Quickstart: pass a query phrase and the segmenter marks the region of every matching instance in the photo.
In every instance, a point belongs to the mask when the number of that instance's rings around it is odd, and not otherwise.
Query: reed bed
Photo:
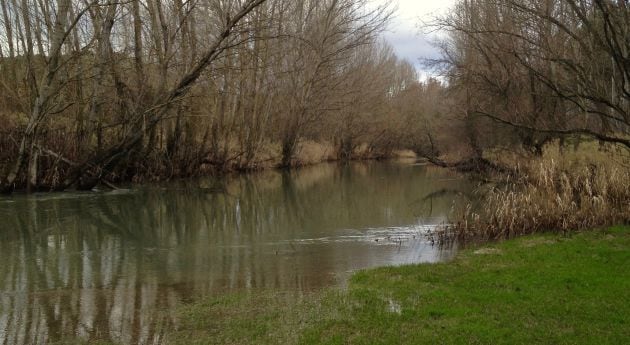
[[[600,162],[596,163],[568,165],[555,159],[542,158],[518,169],[518,178],[506,177],[499,183],[481,188],[479,201],[476,205],[468,204],[454,216],[455,221],[438,229],[432,236],[435,240],[442,244],[454,241],[462,243],[506,239],[521,235],[552,231],[565,233],[578,230],[597,228],[620,224],[630,224],[630,169],[622,164]]]

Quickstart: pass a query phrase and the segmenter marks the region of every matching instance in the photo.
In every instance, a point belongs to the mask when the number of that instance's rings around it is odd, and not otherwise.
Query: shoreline
[[[425,162],[425,160],[417,156],[408,150],[395,151],[395,152],[388,156],[360,157],[349,159],[329,158],[292,165],[291,167],[284,167],[277,165],[262,166],[254,168],[247,168],[205,169],[199,169],[199,173],[187,176],[181,176],[177,175],[161,178],[156,178],[134,177],[130,179],[103,179],[95,188],[100,191],[99,187],[110,190],[127,189],[118,185],[128,185],[128,186],[179,181],[193,180],[201,178],[236,176],[252,174],[268,171],[294,171],[322,164],[339,164],[367,162],[393,162],[397,161],[401,162],[409,160],[415,162]],[[12,189],[11,192],[4,193],[0,190],[0,196],[23,195],[50,193],[81,192],[85,191],[75,188],[59,190],[49,186],[39,186],[38,188],[29,192],[27,188]],[[93,190],[86,190],[89,192]]]
[[[180,311],[182,322],[179,329],[168,338],[168,344],[201,343],[278,344],[335,344],[339,343],[374,344],[431,344],[435,343],[462,344],[473,342],[488,343],[547,343],[552,342],[587,344],[597,340],[602,343],[618,343],[630,335],[630,304],[622,302],[630,300],[630,273],[624,267],[630,260],[630,226],[618,226],[610,228],[578,232],[565,236],[558,234],[537,234],[466,249],[458,253],[453,260],[445,263],[385,267],[360,271],[351,276],[347,290],[330,289],[287,303],[286,297],[279,294],[252,294],[223,296],[191,304]]]

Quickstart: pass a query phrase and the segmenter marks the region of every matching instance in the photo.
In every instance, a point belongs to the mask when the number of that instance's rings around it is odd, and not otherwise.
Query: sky
[[[434,58],[439,56],[439,53],[435,47],[431,46],[431,41],[435,34],[424,34],[419,26],[423,20],[427,21],[431,20],[432,16],[446,13],[454,4],[456,0],[392,0],[392,5],[396,7],[393,19],[387,30],[384,34],[384,38],[392,45],[396,53],[399,57],[407,60],[416,66],[421,78],[425,78],[431,73],[423,68],[420,62],[420,58]],[[378,2],[385,2],[388,0],[378,0]]]

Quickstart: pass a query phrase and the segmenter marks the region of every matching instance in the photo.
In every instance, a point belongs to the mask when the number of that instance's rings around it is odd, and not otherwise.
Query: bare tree
[[[156,127],[187,94],[204,72],[236,39],[232,33],[240,21],[265,1],[253,0],[243,1],[238,9],[233,8],[239,5],[232,2],[226,5],[222,27],[198,59],[193,63],[191,28],[182,30],[187,24],[181,2],[175,12],[180,14],[179,21],[171,32],[166,22],[166,13],[160,2],[146,2],[153,25],[152,35],[158,63],[159,87],[152,102],[137,102],[144,90],[139,90],[135,95],[122,73],[127,67],[113,46],[111,37],[116,30],[115,22],[121,6],[113,2],[88,1],[74,3],[69,0],[60,0],[55,3],[54,21],[44,17],[40,12],[30,10],[38,8],[38,4],[24,1],[22,5],[23,21],[19,31],[20,37],[17,41],[22,43],[28,71],[32,76],[39,66],[32,55],[32,22],[53,22],[49,33],[50,45],[45,49],[44,66],[40,79],[32,83],[37,86],[28,121],[20,136],[18,151],[1,184],[3,191],[9,192],[15,187],[27,164],[36,165],[37,153],[43,150],[65,164],[70,165],[65,171],[66,177],[56,184],[55,189],[64,189],[78,182],[78,188],[90,188],[102,178],[104,172],[114,168],[125,154],[139,147],[148,133],[152,132]],[[97,133],[97,150],[86,149],[86,157],[77,156],[83,161],[74,162],[38,144],[38,130],[52,115],[57,114],[74,105],[72,100],[59,98],[67,94],[68,86],[81,78],[72,67],[84,63],[93,49],[92,87],[87,116],[87,127],[80,129],[80,142],[84,142]],[[126,112],[121,119],[125,124],[116,141],[107,144],[103,142],[104,111],[103,106],[106,100],[104,86],[106,78],[112,82],[120,106],[108,110]],[[185,59],[191,62],[188,68],[184,68],[174,84],[170,87],[168,71],[173,49],[172,37],[174,32],[185,36]],[[136,85],[140,86],[145,78],[139,4],[131,4],[134,15],[134,41]],[[5,20],[6,37],[13,55],[14,31],[7,19],[13,14],[13,19],[19,20],[19,16],[8,8],[17,8],[16,3],[3,0],[2,7]],[[91,28],[80,27],[85,20],[93,23]],[[33,174],[37,175],[37,169],[28,169]]]
[[[198,174],[208,170],[253,169],[273,163],[288,168],[300,162],[295,157],[301,140],[338,143],[339,158],[352,157],[354,149],[366,144],[370,152],[386,154],[402,144],[403,116],[396,104],[417,78],[410,65],[396,59],[390,49],[377,41],[391,14],[389,5],[374,7],[366,0],[229,0],[160,1],[60,0],[53,3],[37,0],[0,0],[2,15],[0,38],[0,69],[13,73],[1,75],[0,117],[7,120],[0,141],[0,187],[6,193],[18,188],[51,190],[90,189],[100,182],[165,178]]]
[[[486,128],[504,128],[505,140],[516,134],[520,143],[539,153],[542,145],[551,138],[578,135],[586,135],[602,142],[616,143],[630,149],[630,142],[627,138],[630,129],[628,99],[628,10],[623,1],[615,3],[608,1],[579,2],[571,0],[540,0],[518,1],[468,0],[459,3],[455,11],[447,17],[439,19],[434,25],[451,32],[451,39],[443,45],[444,59],[438,62],[446,66],[453,91],[458,93],[471,129],[483,122]]]

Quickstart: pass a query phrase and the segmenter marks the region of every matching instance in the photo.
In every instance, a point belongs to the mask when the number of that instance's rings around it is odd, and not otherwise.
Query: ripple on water
[[[342,234],[334,236],[330,236],[315,238],[307,238],[283,241],[285,243],[311,244],[326,243],[361,242],[365,242],[384,245],[399,244],[412,240],[426,240],[425,235],[434,230],[437,225],[414,225],[410,226],[373,228],[367,228],[362,230],[352,229],[347,229],[343,231],[346,233],[350,232],[352,234]]]

